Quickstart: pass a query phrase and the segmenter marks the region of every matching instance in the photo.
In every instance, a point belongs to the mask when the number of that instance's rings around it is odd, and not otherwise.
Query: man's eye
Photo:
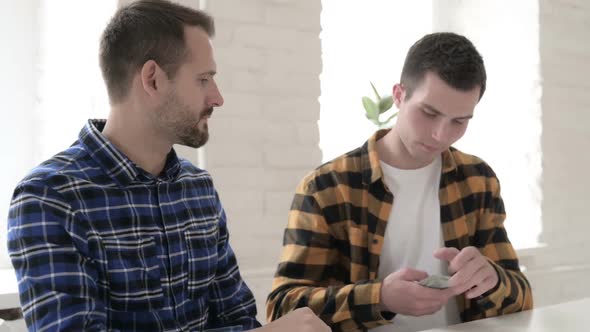
[[[425,111],[422,112],[427,116],[432,118],[436,116],[436,114],[434,113],[432,113]]]

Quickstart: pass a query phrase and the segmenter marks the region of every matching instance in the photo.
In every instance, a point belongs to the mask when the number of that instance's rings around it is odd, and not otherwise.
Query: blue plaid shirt
[[[173,149],[168,156],[165,167],[160,176],[155,177],[138,167],[111,144],[101,133],[106,121],[91,120],[82,130],[77,141],[68,149],[35,168],[16,188],[11,204],[8,221],[8,249],[19,283],[20,298],[26,322],[31,331],[199,331],[210,329],[225,331],[238,331],[257,327],[255,302],[252,294],[240,276],[234,253],[229,245],[226,218],[209,174],[178,158]]]

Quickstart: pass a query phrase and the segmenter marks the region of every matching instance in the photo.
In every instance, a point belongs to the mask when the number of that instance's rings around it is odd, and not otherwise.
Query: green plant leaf
[[[365,108],[366,112],[367,118],[372,119],[378,120],[379,112],[378,106],[377,105],[373,100],[368,97],[364,96],[362,99],[363,107]]]
[[[387,119],[384,121],[380,123],[382,124],[387,124],[394,118],[399,114],[396,112]]]
[[[378,109],[379,107],[379,114],[381,114],[385,112],[390,109],[393,105],[393,100],[392,96],[385,96],[379,100]]]
[[[366,118],[372,122],[374,124],[378,126],[379,126],[380,123],[379,123],[378,119],[376,119],[370,118],[368,113],[365,113]]]
[[[381,100],[381,98],[375,87],[371,81],[370,80],[370,84],[375,94],[376,98],[376,100]]]

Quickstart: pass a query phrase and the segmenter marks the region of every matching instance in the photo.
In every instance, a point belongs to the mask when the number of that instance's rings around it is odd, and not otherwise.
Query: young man
[[[296,308],[308,306],[336,331],[415,331],[524,310],[532,308],[532,295],[528,281],[520,271],[518,261],[503,226],[505,214],[498,181],[492,169],[482,160],[454,149],[451,145],[463,136],[476,105],[485,91],[486,75],[482,58],[469,40],[453,33],[434,33],[424,37],[413,45],[408,52],[399,83],[393,87],[393,99],[400,112],[392,130],[380,130],[362,146],[321,166],[302,180],[296,191],[285,232],[283,253],[267,303],[268,319],[276,319]],[[446,289],[427,288],[417,283],[430,275],[451,275]]]
[[[241,278],[233,251],[229,245],[226,218],[209,174],[177,156],[172,147],[175,143],[197,148],[208,140],[208,121],[215,108],[224,103],[214,79],[216,70],[210,38],[214,32],[213,19],[204,13],[164,1],[147,0],[136,2],[118,11],[103,33],[100,49],[100,62],[111,104],[108,121],[90,120],[81,131],[78,140],[70,147],[33,170],[16,188],[9,213],[8,248],[19,282],[20,297],[26,322],[31,331],[198,331],[210,329],[222,331],[239,331],[259,327],[253,295]],[[328,327],[307,308],[259,329],[263,331],[329,331]]]

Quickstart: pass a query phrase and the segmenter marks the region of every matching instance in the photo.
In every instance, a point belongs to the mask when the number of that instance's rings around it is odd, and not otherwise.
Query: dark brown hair
[[[163,0],[139,0],[119,9],[110,21],[103,33],[101,38],[99,60],[102,73],[111,103],[115,103],[123,101],[129,92],[131,81],[135,73],[149,60],[153,60],[165,71],[169,78],[173,79],[179,67],[185,60],[188,53],[185,42],[184,30],[185,26],[196,26],[202,28],[211,38],[214,34],[214,23],[212,17],[202,11],[190,8]]]
[[[426,35],[415,43],[408,51],[402,71],[400,81],[406,89],[406,99],[410,98],[413,92],[422,81],[427,72],[432,72],[436,74],[445,82],[456,89],[464,91],[470,90],[477,86],[480,86],[480,100],[486,88],[486,73],[483,59],[474,46],[466,37],[451,32],[440,32]]]

